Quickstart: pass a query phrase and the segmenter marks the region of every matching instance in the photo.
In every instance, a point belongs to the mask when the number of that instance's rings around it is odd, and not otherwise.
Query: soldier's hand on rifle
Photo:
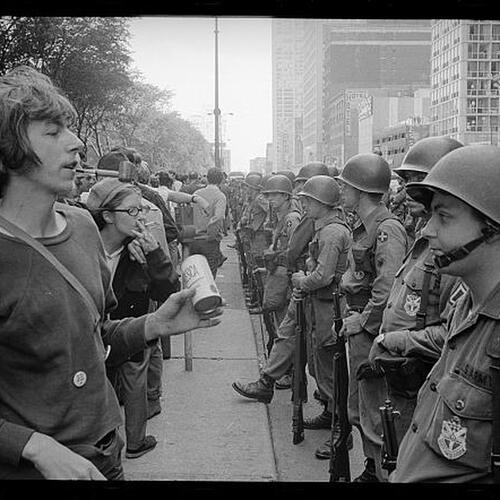
[[[381,377],[384,373],[380,367],[374,366],[368,361],[363,361],[359,366],[356,372],[356,376],[357,380]]]
[[[306,276],[304,272],[303,271],[299,271],[292,274],[291,279],[293,287],[296,288],[301,289],[301,286],[302,282]]]
[[[357,334],[363,331],[363,328],[360,323],[361,319],[361,314],[355,311],[350,311],[349,315],[343,320],[343,327],[342,332],[346,337]]]

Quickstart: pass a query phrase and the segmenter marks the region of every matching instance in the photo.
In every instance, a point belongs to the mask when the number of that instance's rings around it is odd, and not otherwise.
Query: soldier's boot
[[[316,458],[321,459],[331,459],[331,435],[324,444],[319,446],[315,452]],[[349,433],[346,439],[346,444],[349,451],[353,449],[353,439],[352,432]],[[336,422],[334,430],[334,442],[339,438],[340,434],[340,426]]]
[[[244,383],[239,381],[233,382],[232,386],[234,390],[243,396],[252,399],[268,404],[271,402],[274,392],[274,380],[267,375],[263,374],[256,382]]]
[[[291,374],[288,373],[284,375],[281,378],[276,381],[275,388],[279,390],[283,390],[290,389],[292,384],[292,378]]]
[[[324,409],[322,413],[311,418],[304,419],[303,425],[305,429],[315,430],[322,429],[330,429],[331,427],[332,413]]]
[[[368,457],[365,461],[365,468],[363,472],[357,477],[352,482],[379,482],[379,481],[376,475],[376,469],[374,460]]]

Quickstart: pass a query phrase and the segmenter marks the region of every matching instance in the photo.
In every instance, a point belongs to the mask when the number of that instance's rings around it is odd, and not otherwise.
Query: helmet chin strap
[[[438,256],[434,256],[434,261],[437,268],[445,268],[453,262],[463,259],[473,251],[477,247],[481,244],[486,241],[500,231],[492,227],[487,227],[482,229],[483,236],[477,238],[462,246],[451,251]]]

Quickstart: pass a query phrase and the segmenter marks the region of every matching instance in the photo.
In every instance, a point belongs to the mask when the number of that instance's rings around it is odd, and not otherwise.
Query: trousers
[[[147,390],[147,375],[151,350],[150,348],[145,348],[142,360],[138,361],[126,361],[110,372],[109,377],[117,393],[119,399],[123,404],[125,419],[125,431],[127,448],[132,449],[138,448],[142,443],[145,437],[148,413]]]

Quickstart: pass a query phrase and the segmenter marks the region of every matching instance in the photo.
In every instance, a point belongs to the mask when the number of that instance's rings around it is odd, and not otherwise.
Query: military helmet
[[[500,147],[488,145],[471,145],[458,148],[445,155],[436,164],[422,182],[412,182],[407,184],[406,188],[409,195],[417,201],[429,207],[434,192],[442,192],[453,196],[464,202],[494,222],[500,225],[500,199],[498,195],[498,187],[500,183]]]
[[[363,154],[358,154],[350,158],[346,163],[341,174],[336,178],[342,181],[361,191],[369,193],[378,193],[383,194],[389,191],[391,176],[391,171],[387,161],[377,154],[371,153],[365,153]]]
[[[328,168],[328,174],[329,176],[334,178],[338,176],[339,175],[339,171],[337,167],[334,165],[330,165],[326,168]]]
[[[244,184],[248,187],[255,190],[260,190],[262,187],[262,175],[259,173],[255,172],[251,172],[246,175],[245,179]]]
[[[340,191],[338,183],[331,177],[327,175],[315,175],[306,181],[302,189],[298,194],[298,196],[305,196],[316,200],[328,206],[334,206],[338,205],[340,198]]]
[[[288,194],[292,194],[293,187],[292,183],[288,177],[280,174],[276,174],[269,177],[263,185],[263,194],[279,193]]]
[[[292,183],[295,181],[295,173],[290,170],[279,170],[281,171],[277,171],[276,174],[283,175],[287,176]]]
[[[415,143],[409,150],[405,156],[401,165],[392,170],[402,177],[405,178],[408,173],[413,172],[419,172],[428,174],[433,166],[446,154],[460,147],[464,147],[462,143],[449,137],[443,136],[439,137],[430,137],[424,138]]]
[[[295,176],[295,181],[305,181],[311,177],[317,175],[328,175],[328,168],[324,163],[320,162],[311,162],[301,167],[296,177]]]

